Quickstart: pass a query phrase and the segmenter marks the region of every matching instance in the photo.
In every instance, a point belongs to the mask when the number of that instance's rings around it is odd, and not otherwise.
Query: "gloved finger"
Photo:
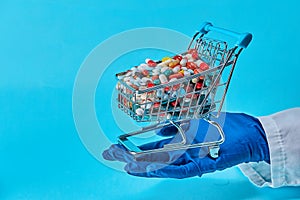
[[[186,164],[182,165],[170,165],[159,163],[151,163],[147,162],[142,164],[138,164],[134,162],[132,163],[128,163],[125,167],[125,171],[126,169],[127,173],[135,176],[146,177],[167,178],[175,178],[179,179],[196,176],[197,175],[201,176],[201,172],[197,166],[194,162],[190,162]]]
[[[105,150],[102,154],[103,158],[107,160],[114,161],[129,162],[133,160],[133,157],[122,145],[118,144],[114,144],[110,146],[109,149]]]

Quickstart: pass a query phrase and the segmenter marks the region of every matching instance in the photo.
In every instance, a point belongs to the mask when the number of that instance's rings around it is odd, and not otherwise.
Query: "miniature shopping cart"
[[[241,34],[213,26],[211,23],[206,22],[194,36],[188,47],[188,51],[180,55],[185,57],[191,49],[196,50],[198,59],[209,66],[205,70],[175,79],[172,81],[156,85],[152,84],[151,87],[138,87],[125,81],[121,78],[125,73],[134,73],[130,71],[117,74],[119,81],[117,86],[118,94],[117,100],[119,109],[123,110],[129,116],[137,122],[157,122],[154,124],[144,127],[140,130],[122,135],[118,137],[118,142],[128,149],[129,152],[136,157],[145,154],[201,147],[207,147],[209,154],[212,158],[218,158],[220,146],[225,140],[225,135],[220,124],[212,120],[212,118],[218,118],[222,108],[236,62],[242,50],[247,47],[253,36],[248,33]],[[178,133],[183,139],[179,142],[165,145],[161,148],[144,150],[141,149],[130,140],[131,137],[168,126],[174,126],[178,129]],[[208,141],[197,143],[188,143],[186,133],[183,126],[189,123],[190,119],[201,119],[206,121],[218,130],[219,135],[217,141]],[[210,38],[206,36],[211,30],[238,39],[231,49],[228,43],[223,41]],[[163,61],[156,61],[157,65]]]

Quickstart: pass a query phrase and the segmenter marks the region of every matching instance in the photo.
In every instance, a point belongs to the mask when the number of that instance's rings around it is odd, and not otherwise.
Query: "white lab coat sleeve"
[[[265,162],[251,163],[244,163],[239,166],[242,171],[250,180],[250,181],[259,186],[269,186],[273,187],[290,186],[295,186],[300,185],[300,108],[294,108],[292,109],[286,110],[272,115],[258,118],[260,121],[265,131],[268,143],[270,155],[270,164]]]

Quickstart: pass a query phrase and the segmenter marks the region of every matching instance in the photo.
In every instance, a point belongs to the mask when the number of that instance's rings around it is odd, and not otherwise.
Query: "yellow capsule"
[[[171,59],[170,57],[164,57],[163,59],[162,57],[162,62],[164,62],[168,60],[172,60]]]
[[[173,68],[178,65],[180,61],[178,60],[177,60],[170,62],[169,65],[170,68]]]
[[[180,70],[179,73],[182,73],[180,74],[184,75],[184,70]]]

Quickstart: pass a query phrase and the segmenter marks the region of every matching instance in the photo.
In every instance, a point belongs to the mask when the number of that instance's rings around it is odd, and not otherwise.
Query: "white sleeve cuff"
[[[270,156],[270,164],[265,162],[251,163],[245,163],[238,165],[242,171],[250,180],[252,182],[258,186],[268,186],[272,187],[291,186],[295,186],[300,184],[300,173],[299,156],[300,148],[296,147],[295,149],[295,145],[299,146],[298,144],[294,144],[299,140],[300,125],[297,125],[299,121],[300,113],[300,109],[291,109],[273,115],[259,118],[260,121],[265,131],[268,143]]]

